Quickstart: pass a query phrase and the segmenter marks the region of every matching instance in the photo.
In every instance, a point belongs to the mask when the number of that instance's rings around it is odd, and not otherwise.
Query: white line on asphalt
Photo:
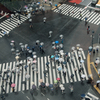
[[[31,99],[27,96],[25,97],[29,100]]]
[[[40,93],[44,96],[46,96],[42,93]]]

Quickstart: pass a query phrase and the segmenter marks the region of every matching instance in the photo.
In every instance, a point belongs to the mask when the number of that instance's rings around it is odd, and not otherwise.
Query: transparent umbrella
[[[63,44],[59,44],[59,45],[62,49],[63,45]]]
[[[33,55],[37,53],[35,52],[32,53]]]
[[[79,44],[75,45],[78,47],[81,45]]]
[[[34,55],[33,58],[36,58],[38,56]]]
[[[40,45],[44,45],[43,41],[42,43],[41,41]]]
[[[24,48],[24,45],[21,45],[21,48]]]
[[[75,50],[75,47],[70,48],[73,50]]]
[[[13,44],[14,43],[10,43],[11,47]]]
[[[63,38],[63,35],[61,33],[60,37]]]
[[[53,31],[49,31],[50,35],[52,32]]]
[[[19,45],[22,45],[24,43],[19,43]]]
[[[14,49],[13,47],[11,50],[12,52],[16,50]]]
[[[39,43],[41,41],[37,40],[36,39],[36,43]]]

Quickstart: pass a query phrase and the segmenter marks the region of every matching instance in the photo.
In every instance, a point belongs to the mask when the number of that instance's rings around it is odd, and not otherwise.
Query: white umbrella
[[[98,64],[100,63],[100,61],[98,60],[94,61]]]
[[[30,75],[27,74],[25,77],[28,79],[29,77],[30,79]]]
[[[43,41],[42,43],[41,41],[40,45],[44,45]]]
[[[36,43],[39,43],[41,41],[37,40],[36,39]]]
[[[24,45],[21,45],[21,48],[24,48]]]
[[[74,47],[70,48],[73,50],[76,48]]]
[[[52,32],[53,31],[49,31],[50,35]]]
[[[33,58],[36,58],[38,56],[34,55]]]
[[[26,48],[28,45],[29,44],[25,44]]]
[[[78,49],[81,51],[84,49],[80,48]]]
[[[61,90],[65,90],[65,87],[61,87]]]
[[[95,58],[99,60],[100,58],[99,57]]]
[[[56,47],[59,48],[58,44]]]
[[[93,49],[96,49],[94,46]]]
[[[30,53],[32,53],[32,50],[27,51]]]
[[[16,50],[16,52],[19,52],[19,50]]]
[[[52,42],[52,44],[55,44],[55,42]]]
[[[62,60],[63,62],[63,58],[59,58],[60,63]]]
[[[19,43],[19,45],[22,45],[24,43]]]
[[[83,60],[79,61],[82,63],[85,61]]]
[[[78,47],[81,45],[79,44],[75,45]]]
[[[16,52],[16,56],[19,56],[21,54],[17,53]]]
[[[49,83],[44,84],[48,87],[49,85]]]
[[[27,59],[30,59],[32,57],[27,57]]]
[[[19,56],[14,57],[17,59],[19,59]]]
[[[10,43],[10,45],[13,45],[13,43]]]
[[[63,35],[61,33],[60,37],[63,38]]]
[[[63,87],[63,84],[60,84],[60,88]]]
[[[81,77],[84,78],[86,77],[85,74],[82,74]]]
[[[55,49],[55,46],[52,46],[53,49]]]
[[[90,46],[89,49],[92,49],[92,46]]]
[[[96,46],[96,48],[99,48],[99,46]]]
[[[100,83],[100,80],[99,80],[95,83]]]
[[[59,44],[59,45],[62,49],[63,45],[63,44]]]
[[[37,53],[35,52],[32,53],[33,55]]]
[[[35,82],[30,83],[33,85],[34,83]]]
[[[14,51],[16,49],[12,48],[11,51]]]
[[[59,53],[63,53],[63,50],[60,50]]]

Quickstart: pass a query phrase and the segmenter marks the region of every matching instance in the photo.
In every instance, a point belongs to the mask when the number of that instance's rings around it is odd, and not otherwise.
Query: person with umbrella
[[[14,90],[15,84],[13,82],[11,85],[13,93],[15,90],[15,88]]]
[[[33,83],[32,88],[34,90],[36,90],[36,87]]]
[[[72,74],[70,80],[74,78],[74,74]]]

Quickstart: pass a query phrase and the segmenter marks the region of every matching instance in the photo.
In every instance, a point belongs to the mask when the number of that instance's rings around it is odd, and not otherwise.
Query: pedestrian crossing
[[[67,16],[70,16],[74,18],[80,19],[84,21],[85,21],[85,17],[87,17],[87,22],[92,23],[98,25],[100,24],[100,18],[99,20],[100,14],[93,11],[91,12],[88,10],[87,10],[84,8],[79,7],[66,4],[62,4],[61,6],[54,10],[54,12],[63,14]],[[80,13],[81,11],[82,16],[81,18]]]
[[[3,31],[0,31],[0,37],[3,37],[5,35],[4,32],[10,33],[10,30],[11,32],[14,28],[18,27],[18,17],[17,19],[14,15],[14,17],[6,20],[0,23],[0,29]],[[25,20],[29,19],[27,17],[21,14],[20,15],[20,24],[22,24]]]
[[[29,65],[29,61],[25,60],[21,60],[20,62],[16,61],[13,62],[0,64],[0,71],[2,71],[2,73],[0,79],[0,94],[1,92],[1,86],[4,85],[4,89],[6,90],[6,93],[12,93],[11,85],[8,84],[11,82],[16,84],[15,88],[15,92],[27,90],[32,89],[32,82],[34,82],[34,83],[38,88],[40,84],[39,79],[43,79],[43,82],[51,84],[54,84],[54,81],[58,78],[62,79],[61,80],[62,85],[63,84],[68,83],[81,81],[81,75],[84,74],[85,74],[86,78],[84,79],[88,80],[88,76],[86,70],[84,62],[83,61],[82,66],[84,70],[80,71],[82,72],[80,73],[79,74],[80,64],[78,57],[78,52],[79,51],[75,50],[74,51],[75,56],[73,56],[73,62],[71,61],[72,53],[73,52],[68,52],[68,55],[70,58],[69,62],[64,63],[66,64],[61,64],[61,62],[58,66],[58,63],[54,60],[56,59],[52,60],[48,57],[50,56],[37,57],[36,59],[37,63],[35,64]],[[81,60],[86,60],[86,58],[83,49],[81,52]],[[9,72],[10,74],[8,78],[7,78],[7,74],[5,74],[8,70],[8,66],[9,68]],[[29,74],[30,76],[29,80],[26,80],[26,74]],[[59,73],[58,69],[59,65],[62,69],[60,73]],[[45,70],[49,72],[46,74],[46,78],[44,75],[44,72]],[[64,78],[63,71],[64,70],[66,71],[66,75]],[[49,68],[48,70],[46,63],[49,62]],[[71,79],[71,76],[73,73],[74,75],[73,79]],[[26,72],[25,67],[25,66],[28,65],[27,70]],[[63,60],[64,62],[64,57],[66,60],[66,55],[65,57],[63,55]],[[77,68],[76,74],[75,72],[74,68]],[[26,82],[26,86],[25,84],[22,84],[22,82]],[[18,63],[22,63],[19,65],[18,67]],[[17,70],[19,70],[20,73],[19,74]],[[4,79],[8,79],[9,80],[2,80]],[[15,70],[15,73],[12,72]]]
[[[100,100],[98,97],[89,92],[88,92],[85,97],[86,98],[88,98],[85,100],[89,100],[87,99],[92,100]]]

